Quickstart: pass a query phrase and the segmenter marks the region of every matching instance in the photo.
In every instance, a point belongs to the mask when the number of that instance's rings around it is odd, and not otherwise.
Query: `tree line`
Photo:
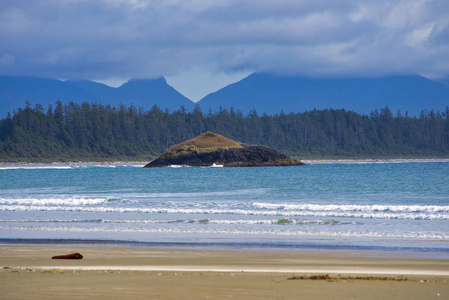
[[[342,109],[331,109],[307,111],[301,113],[259,114],[254,110],[245,116],[239,110],[227,109],[204,113],[198,105],[191,112],[182,107],[176,111],[162,110],[155,106],[150,110],[122,105],[118,107],[86,102],[79,104],[73,102],[65,103],[59,101],[45,109],[40,103],[33,107],[27,102],[26,106],[0,120],[0,161],[7,162],[21,161],[126,160],[149,160],[160,154],[165,148],[194,137],[206,131],[211,131],[243,143],[264,145],[299,159],[338,158],[392,158],[449,157],[449,107],[443,112],[423,111],[418,117],[394,113],[387,107],[374,111],[369,115],[363,115]]]

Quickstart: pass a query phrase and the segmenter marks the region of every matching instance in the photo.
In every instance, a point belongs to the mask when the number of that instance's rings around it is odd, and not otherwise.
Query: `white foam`
[[[122,220],[100,219],[75,219],[61,220],[57,219],[29,220],[4,220],[0,219],[0,223],[99,223],[122,224],[162,224],[185,223],[193,223],[225,225],[282,225],[284,220],[285,219],[261,220],[263,219],[255,220],[247,220],[241,219],[237,220],[215,219],[198,219],[194,220],[180,219],[172,219],[156,220],[152,219],[142,220]],[[344,222],[333,220],[299,220],[289,219],[287,224],[300,225],[321,225],[350,224],[354,224],[354,222]]]
[[[279,209],[284,210],[293,210],[316,211],[342,211],[346,212],[350,211],[355,212],[419,212],[428,213],[445,212],[449,212],[449,206],[423,205],[336,205],[330,204],[326,205],[312,204],[284,204],[264,203],[256,202],[252,205],[257,208]]]
[[[108,201],[108,198],[71,198],[42,198],[41,199],[35,198],[21,198],[17,199],[11,198],[0,198],[0,204],[17,205],[21,205],[19,206],[26,205],[38,206],[55,205],[66,205],[70,206],[85,205],[97,205],[102,204]]]
[[[218,164],[213,163],[210,167],[215,167],[213,168],[218,167],[224,167],[224,165]]]
[[[182,168],[191,167],[188,165],[171,165],[167,167],[174,168]]]
[[[72,167],[70,166],[6,166],[8,167],[5,166],[1,167],[0,166],[0,170],[14,170],[18,169],[35,170],[54,169],[72,169]]]
[[[0,226],[0,231],[41,231],[64,232],[126,232],[149,233],[178,234],[211,234],[244,235],[264,235],[287,236],[329,237],[358,238],[369,238],[398,239],[396,238],[415,240],[428,240],[449,241],[449,234],[439,233],[404,232],[400,233],[384,232],[329,231],[313,231],[283,230],[246,230],[224,229],[191,229],[169,228],[126,228],[82,227],[69,227],[63,226],[59,227],[35,226]]]
[[[449,214],[407,213],[361,212],[315,211],[294,211],[256,210],[232,209],[209,209],[195,208],[191,209],[185,208],[181,209],[175,208],[128,208],[106,207],[58,206],[14,205],[0,205],[0,211],[67,211],[117,213],[142,213],[165,214],[213,214],[251,215],[266,216],[293,217],[310,217],[333,218],[337,217],[350,218],[375,219],[397,219],[420,220],[449,220]]]
[[[95,219],[87,220],[79,219],[59,220],[54,220],[47,219],[43,220],[0,220],[0,223],[99,223],[104,221],[100,219]]]

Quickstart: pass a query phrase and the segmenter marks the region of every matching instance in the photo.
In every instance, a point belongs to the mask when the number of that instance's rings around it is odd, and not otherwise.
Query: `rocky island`
[[[228,167],[245,167],[268,166],[292,166],[305,165],[300,161],[292,159],[285,155],[277,151],[264,146],[244,144],[227,138],[221,135],[210,132],[206,132],[194,138],[170,147],[161,154],[158,158],[143,167],[163,167],[173,165],[204,166],[210,166],[214,165]]]

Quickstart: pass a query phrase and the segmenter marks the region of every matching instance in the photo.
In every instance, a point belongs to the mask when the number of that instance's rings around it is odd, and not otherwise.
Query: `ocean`
[[[265,167],[245,168],[187,167],[145,168],[138,166],[84,166],[54,165],[30,167],[6,166],[0,167],[0,244],[82,244],[181,247],[225,249],[302,249],[407,252],[424,255],[449,256],[449,162],[349,163],[314,164],[292,167]]]

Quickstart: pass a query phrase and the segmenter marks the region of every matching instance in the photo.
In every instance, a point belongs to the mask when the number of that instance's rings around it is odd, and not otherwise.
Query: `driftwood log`
[[[72,254],[59,255],[53,256],[52,259],[83,259],[83,256],[79,253],[70,253]]]

